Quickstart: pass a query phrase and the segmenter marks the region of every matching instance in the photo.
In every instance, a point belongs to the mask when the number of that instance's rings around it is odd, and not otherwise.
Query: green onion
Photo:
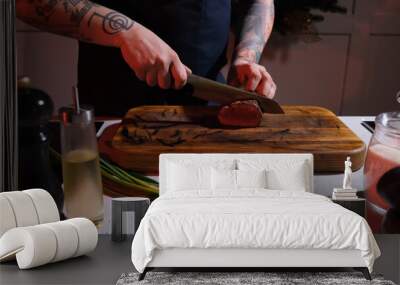
[[[126,181],[132,182],[146,187],[152,188],[158,191],[158,188],[153,181],[153,183],[146,182],[132,175],[131,175],[122,169],[118,167],[112,165],[104,160],[105,159],[100,158],[100,162],[101,166],[103,166],[108,169],[116,175],[122,177],[126,179]]]
[[[146,192],[150,192],[153,194],[158,194],[158,190],[149,189],[149,188],[139,185],[135,185],[133,184],[122,180],[116,176],[110,175],[109,173],[105,172],[104,173],[102,169],[102,175],[108,179],[116,183],[129,187],[134,187],[138,189]]]

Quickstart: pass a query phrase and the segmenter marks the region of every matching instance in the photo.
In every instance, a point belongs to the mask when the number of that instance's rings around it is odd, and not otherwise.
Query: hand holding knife
[[[210,101],[217,102],[222,104],[227,105],[236,101],[255,100],[257,101],[262,111],[265,113],[284,114],[283,110],[277,102],[273,100],[259,95],[259,94],[240,89],[235,87],[217,82],[197,75],[191,74],[188,78],[187,84],[193,88],[192,96],[205,100]]]

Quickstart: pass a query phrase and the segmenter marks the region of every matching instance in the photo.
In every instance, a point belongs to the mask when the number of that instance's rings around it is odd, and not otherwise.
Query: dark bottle
[[[60,182],[53,169],[50,158],[48,126],[53,112],[54,105],[50,97],[45,92],[30,87],[29,79],[25,77],[19,81],[18,88],[18,112],[19,162],[19,189],[40,188],[48,191],[55,201],[60,213],[62,212],[63,202],[63,193]]]

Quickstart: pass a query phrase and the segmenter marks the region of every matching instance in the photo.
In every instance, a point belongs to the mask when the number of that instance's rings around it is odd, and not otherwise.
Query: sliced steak
[[[221,125],[227,127],[241,128],[252,127],[259,127],[262,119],[262,111],[259,106],[257,100],[247,100],[245,101],[237,101],[230,104],[222,107],[219,111],[218,116],[218,120]]]

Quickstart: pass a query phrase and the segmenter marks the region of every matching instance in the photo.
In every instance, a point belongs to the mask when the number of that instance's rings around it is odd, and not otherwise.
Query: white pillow
[[[168,176],[167,181],[168,187],[168,191],[184,191],[196,189],[211,189],[211,180],[210,175],[211,167],[201,166],[192,166],[194,165],[187,166],[182,164],[170,163],[168,165]]]
[[[259,160],[239,159],[237,162],[239,170],[251,170],[253,171],[262,169],[266,169],[266,174],[267,188],[273,190],[305,191],[311,188],[311,182],[309,178],[311,176],[307,161],[301,160],[293,160],[289,159],[268,161],[266,160]]]
[[[232,191],[237,189],[236,174],[236,170],[224,169],[218,169],[212,168],[211,174],[212,188],[214,190],[222,189],[224,190],[228,190]]]
[[[204,159],[195,160],[186,158],[184,159],[172,159],[166,163],[166,171],[167,175],[166,180],[166,187],[168,192],[171,191],[204,190],[211,191],[211,168],[222,169],[236,169],[236,160],[230,159],[221,159],[213,160],[205,157]]]
[[[221,189],[224,190],[236,190],[244,188],[266,188],[267,184],[266,171],[262,170],[255,171],[241,170],[217,169],[213,168],[211,172],[212,189],[215,190]]]
[[[297,165],[297,167],[289,170],[288,172],[284,171],[275,169],[267,171],[268,188],[274,190],[302,191],[306,191],[308,183],[307,178],[304,174],[304,169],[302,165]]]
[[[267,172],[264,168],[263,170],[256,170],[252,171],[248,170],[235,170],[236,174],[237,188],[267,188]]]

